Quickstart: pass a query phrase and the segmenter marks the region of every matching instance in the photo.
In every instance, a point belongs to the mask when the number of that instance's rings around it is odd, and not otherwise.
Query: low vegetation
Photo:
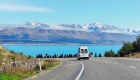
[[[22,76],[23,78],[22,74],[10,74],[4,73],[0,73],[0,80],[16,80],[17,78],[17,80],[21,78]]]
[[[59,55],[57,54],[55,54],[51,56],[52,55],[48,55],[47,58],[72,58],[77,57],[77,53],[75,54],[63,54],[63,53]],[[46,56],[43,57],[42,54],[38,54],[37,53],[36,58],[46,58]],[[90,58],[93,54],[93,52],[90,52],[89,54]]]
[[[32,56],[28,55],[30,56],[25,56],[25,55],[21,53],[23,52],[19,53],[15,53],[14,51],[9,51],[4,48],[1,45],[0,47],[0,80],[21,80],[25,78],[36,74],[40,72],[40,69],[38,63],[38,59],[36,58],[32,58]],[[41,66],[42,70],[46,70],[51,69],[55,67],[61,63],[61,61],[59,60],[57,61],[56,59],[52,58],[47,59],[45,58],[41,58],[40,60],[42,67]]]
[[[58,54],[50,55],[47,56],[47,58],[58,58],[56,57],[61,58],[70,58],[77,57],[77,53],[73,55],[74,54],[63,54],[63,53],[59,55]],[[46,58],[46,56],[42,56],[42,54],[38,54],[37,53],[36,58]]]
[[[136,57],[140,57],[139,54],[140,56],[140,34],[138,37],[137,35],[136,41],[132,42],[123,42],[123,45],[121,49],[116,53],[112,50],[108,51],[105,51],[104,57],[131,57],[129,56]]]

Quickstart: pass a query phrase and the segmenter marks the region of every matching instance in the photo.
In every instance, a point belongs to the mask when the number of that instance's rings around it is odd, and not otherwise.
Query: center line
[[[83,72],[84,68],[84,66],[82,62],[80,61],[78,61],[82,64],[82,68],[79,74],[75,80],[79,80],[79,79],[81,76]]]
[[[131,66],[128,67],[135,68],[137,67]]]
[[[114,62],[114,63],[119,64],[118,62]]]
[[[81,64],[79,63],[75,63],[77,64],[72,64],[60,65],[63,66],[74,65]]]

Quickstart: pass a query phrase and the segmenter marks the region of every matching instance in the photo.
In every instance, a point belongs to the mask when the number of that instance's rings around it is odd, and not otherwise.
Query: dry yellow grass
[[[28,60],[26,56],[23,54],[18,53],[20,54],[18,54],[12,53],[6,49],[4,48],[0,45],[0,55],[2,55],[1,59],[2,57],[2,62],[11,62],[12,60],[11,61],[11,56],[14,56],[17,62],[18,61],[24,61]]]
[[[140,58],[140,53],[134,53],[134,56],[132,57],[136,58]]]
[[[15,54],[17,62],[18,61],[24,61],[28,60],[26,56],[22,54]]]
[[[0,56],[1,54],[0,59],[1,61],[0,62],[2,62],[2,64],[0,64],[0,69],[1,69],[0,71],[2,72],[6,72],[7,75],[9,75],[9,74],[13,76],[14,75],[16,75],[19,74],[23,76],[15,80],[20,80],[29,76],[31,76],[39,72],[39,68],[36,63],[37,60],[38,62],[38,59],[37,58],[33,58],[29,59],[23,54],[19,53],[18,54],[12,51],[9,51],[4,48],[0,45]],[[40,59],[42,65],[42,69],[51,69],[60,64],[60,61],[56,62],[58,61],[55,59],[47,59],[41,58],[43,59]],[[12,65],[14,64],[10,62],[15,62],[13,61],[17,61],[17,65]],[[33,67],[29,66],[28,62],[31,63],[29,62],[33,63],[34,62],[34,64],[31,64],[32,66]],[[20,64],[20,62],[22,63],[24,64]],[[13,58],[14,55],[14,60]],[[16,66],[19,65],[21,66]],[[32,60],[33,62],[31,62]]]
[[[4,49],[3,48],[0,44],[0,49]]]
[[[13,57],[15,57],[15,61],[20,61],[24,62],[28,60],[28,59],[24,54],[20,54],[19,52],[19,54],[13,53],[10,52],[12,51],[9,51],[2,46],[0,44],[0,68],[1,70],[4,66],[4,64],[10,63],[14,61],[12,58]]]

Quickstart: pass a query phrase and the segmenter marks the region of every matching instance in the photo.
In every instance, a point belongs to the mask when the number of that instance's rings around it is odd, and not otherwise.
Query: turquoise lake
[[[46,53],[50,55],[58,54],[58,55],[63,53],[64,54],[74,54],[78,52],[78,48],[81,46],[25,46],[21,45],[23,46],[15,45],[3,45],[6,49],[15,51],[15,52],[19,53],[23,52],[22,53],[28,56],[29,55],[34,56],[34,57],[38,54],[42,54],[44,57]],[[89,52],[91,52],[95,53],[96,52],[97,54],[101,53],[102,55],[103,57],[106,50],[107,51],[108,51],[112,49],[112,50],[116,52],[123,46],[88,46]],[[94,54],[92,55],[94,58]]]

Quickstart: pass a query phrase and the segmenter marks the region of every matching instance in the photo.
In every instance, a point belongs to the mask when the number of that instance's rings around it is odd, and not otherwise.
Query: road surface
[[[40,73],[35,76],[30,77],[25,79],[26,80],[140,80],[140,59],[128,58],[90,58],[90,60],[81,60],[79,61],[75,59],[77,58],[71,58],[67,59],[61,59],[63,62],[63,64],[57,68],[53,70],[50,70],[44,71]]]

